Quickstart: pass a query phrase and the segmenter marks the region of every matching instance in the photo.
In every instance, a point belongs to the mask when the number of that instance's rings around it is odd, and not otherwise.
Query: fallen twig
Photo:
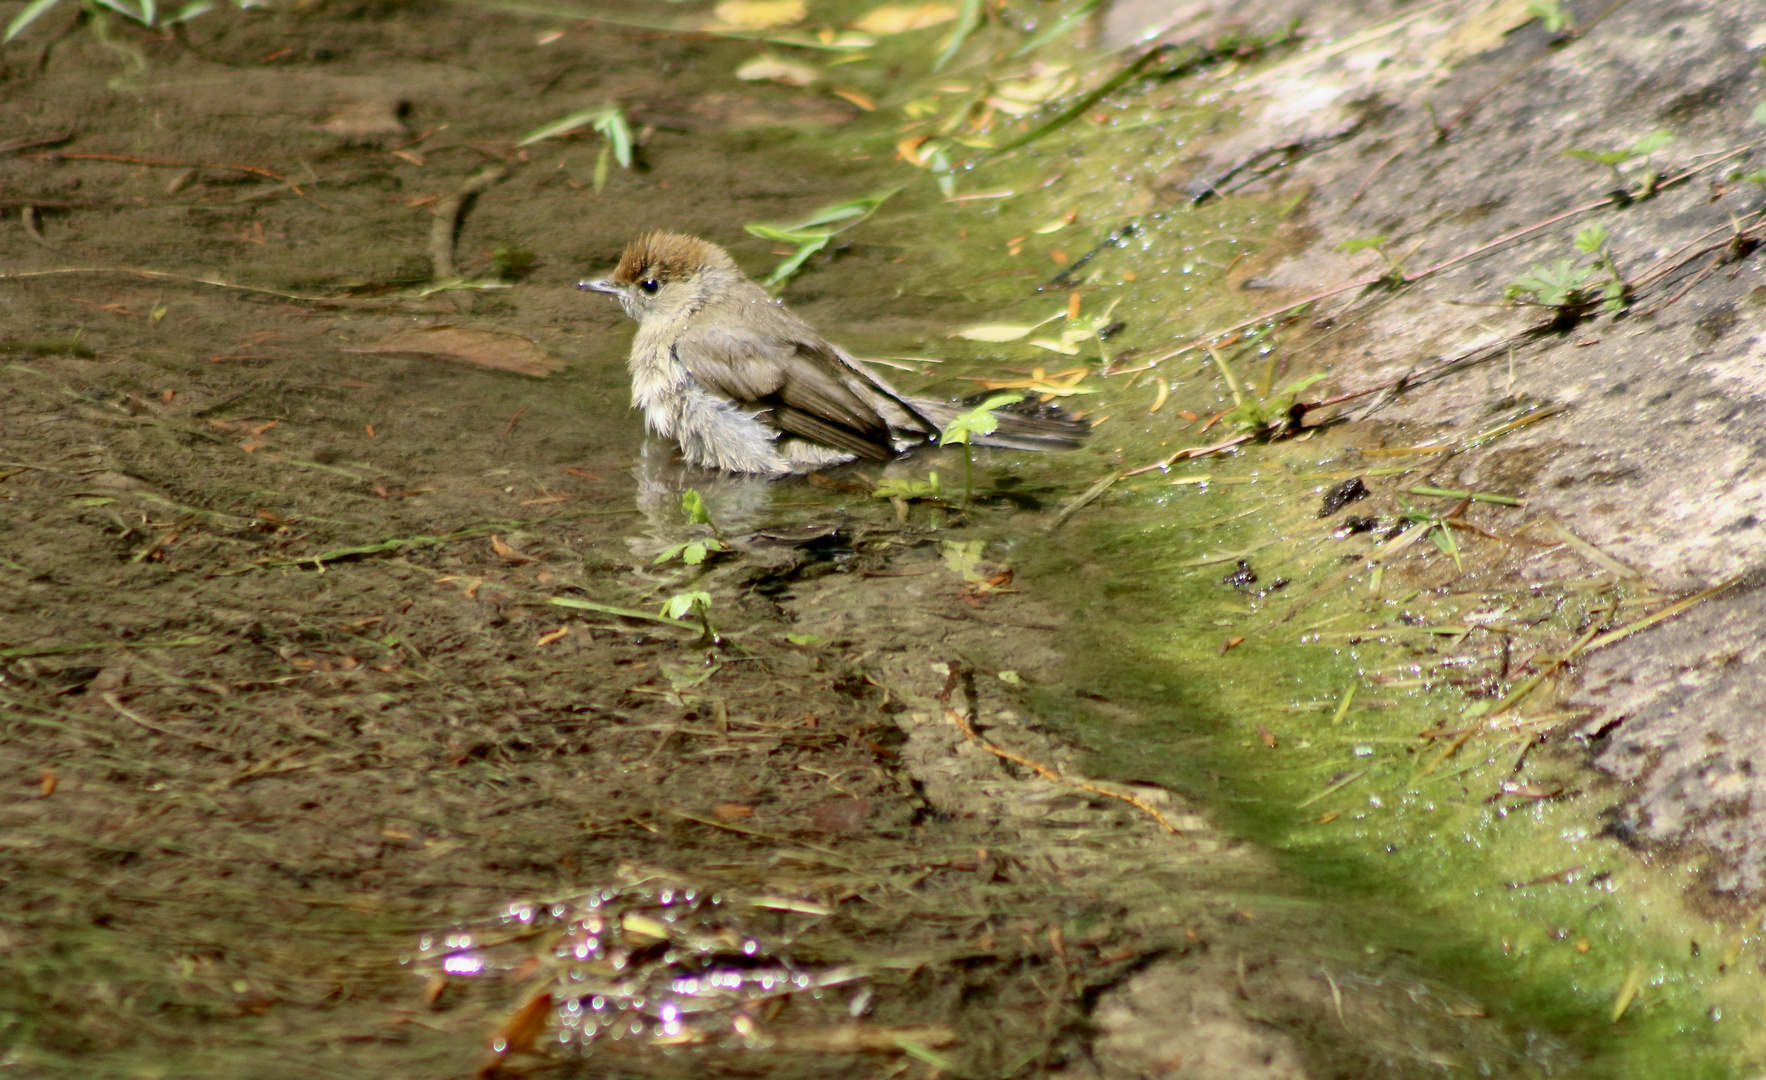
[[[1168,470],[1171,465],[1180,459],[1195,458],[1222,451],[1249,441],[1253,436],[1249,434],[1243,434],[1209,446],[1185,448],[1162,460],[1121,473],[1121,477],[1130,477],[1157,470]]]
[[[1052,531],[1061,525],[1076,512],[1102,496],[1114,483],[1124,475],[1123,470],[1116,470],[1097,481],[1089,489],[1062,508],[1055,517],[1046,527],[1046,531]]]
[[[453,193],[439,200],[434,206],[429,248],[433,270],[433,279],[439,282],[459,278],[453,255],[456,238],[465,212],[472,199],[509,175],[509,168],[502,164],[495,164],[484,169],[467,180]]]
[[[1311,295],[1221,329],[1196,337],[1198,341],[1215,340],[1237,331],[1253,327],[1293,310],[1342,293],[1384,283],[1395,287],[1413,284],[1456,265],[1571,218],[1609,206],[1623,206],[1638,200],[1636,195],[1622,191],[1609,194],[1511,232],[1413,273],[1395,274],[1391,272],[1361,278]],[[1729,150],[1700,165],[1692,167],[1658,182],[1653,190],[1660,191],[1741,154],[1757,148],[1760,143],[1750,143]]]
[[[62,250],[47,239],[41,232],[38,220],[37,209],[36,205],[26,205],[21,208],[21,222],[26,233],[32,241],[49,250],[58,254],[66,254]]]
[[[199,162],[146,158],[128,155],[52,151],[38,154],[25,154],[21,156],[42,160],[76,160],[105,161],[154,166],[209,168],[238,171],[260,176],[283,183],[297,195],[325,209],[329,209],[301,189],[299,185],[285,177],[270,170],[257,167],[226,163]]]
[[[979,734],[969,719],[950,706],[949,699],[961,672],[961,665],[953,660],[947,664],[949,674],[944,691],[938,696],[946,717],[954,724],[967,740],[998,757],[1015,763],[1046,779],[1067,785],[1092,794],[1122,801],[1142,811],[1154,820],[1168,833],[1175,835],[1180,832],[1160,810],[1134,794],[1114,791],[1084,780],[1069,777],[1052,768],[1026,756],[999,746]]]

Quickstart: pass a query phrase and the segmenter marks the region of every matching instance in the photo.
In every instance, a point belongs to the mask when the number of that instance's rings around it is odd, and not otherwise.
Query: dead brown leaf
[[[515,334],[448,325],[434,327],[402,329],[367,347],[342,350],[346,352],[447,360],[542,378],[561,369],[565,363],[528,338]]]
[[[493,1049],[499,1053],[527,1053],[532,1051],[538,1035],[544,1030],[553,1000],[551,993],[541,993],[521,1007],[500,1026],[493,1042]]]
[[[523,553],[506,542],[498,535],[493,534],[491,538],[491,544],[495,553],[502,558],[514,564],[534,563],[535,559]]]
[[[409,133],[401,114],[406,110],[401,102],[389,100],[368,100],[343,103],[335,109],[318,128],[341,140],[347,145],[377,145],[395,137],[406,137]]]
[[[828,833],[854,833],[862,830],[873,806],[868,798],[835,800],[818,805],[812,809],[808,827],[814,831]]]

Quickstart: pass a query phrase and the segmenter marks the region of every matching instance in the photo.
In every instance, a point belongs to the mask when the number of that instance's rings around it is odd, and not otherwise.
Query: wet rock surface
[[[1463,430],[1522,402],[1565,407],[1563,414],[1490,448],[1456,454],[1439,474],[1445,487],[1525,491],[1530,513],[1553,516],[1654,587],[1687,594],[1758,569],[1766,557],[1766,466],[1757,432],[1766,409],[1766,362],[1754,226],[1765,205],[1760,185],[1737,177],[1760,166],[1761,10],[1748,4],[1567,4],[1569,27],[1555,32],[1499,4],[1456,7],[1307,5],[1306,20],[1325,27],[1319,38],[1231,94],[1252,124],[1201,149],[1192,176],[1213,176],[1261,148],[1346,130],[1244,189],[1303,195],[1293,252],[1247,270],[1272,304],[1337,289],[1308,308],[1318,355],[1342,390],[1366,392],[1337,415]],[[1588,664],[1580,697],[1599,717],[1583,728],[1593,762],[1631,785],[1625,819],[1638,838],[1714,852],[1727,867],[1708,879],[1722,891],[1758,892],[1766,840],[1752,767],[1766,751],[1754,704],[1766,690],[1766,668],[1750,663],[1762,623],[1753,592],[1740,587],[1708,600],[1704,610],[1642,633]],[[1504,289],[1533,269],[1563,259],[1588,269],[1592,257],[1572,247],[1572,233],[1602,225],[1621,276],[1637,285],[1623,313],[1505,305]],[[1175,12],[1209,30],[1240,13],[1231,5],[1121,5],[1111,32],[1124,41]],[[1662,130],[1673,140],[1606,167],[1567,153],[1623,150]],[[1371,237],[1411,280],[1395,292],[1374,281],[1393,267],[1370,251],[1339,251],[1346,241]],[[1686,176],[1657,190],[1652,178]]]

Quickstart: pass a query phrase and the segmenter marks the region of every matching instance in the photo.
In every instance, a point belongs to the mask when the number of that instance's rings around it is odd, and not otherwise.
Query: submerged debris
[[[1357,476],[1344,481],[1331,488],[1324,493],[1318,517],[1322,519],[1334,515],[1350,503],[1365,497],[1370,493],[1361,477]]]
[[[757,1048],[773,1041],[760,1027],[767,1005],[803,991],[820,998],[821,988],[859,980],[863,973],[851,966],[818,970],[796,963],[785,949],[794,932],[828,911],[808,901],[767,897],[741,899],[688,886],[649,883],[602,887],[563,901],[510,903],[497,917],[423,937],[411,965],[427,979],[498,976],[525,984],[518,1018],[536,1011],[549,1013],[531,1024],[509,1025],[492,1042],[497,1053],[584,1048],[607,1039],[667,1046],[709,1043]]]

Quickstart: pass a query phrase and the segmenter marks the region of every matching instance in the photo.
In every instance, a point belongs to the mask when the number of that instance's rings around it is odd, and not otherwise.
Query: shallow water
[[[1305,242],[1302,193],[1271,189],[1189,208],[1166,181],[1190,146],[1236,122],[1186,78],[1104,103],[1030,150],[989,161],[985,146],[953,151],[955,201],[946,201],[932,176],[891,162],[907,83],[935,114],[974,98],[984,72],[961,64],[939,76],[919,76],[931,36],[885,43],[867,60],[828,69],[885,100],[883,109],[842,129],[736,135],[662,132],[653,173],[616,179],[592,229],[547,235],[536,199],[488,200],[473,220],[473,242],[534,237],[582,247],[549,258],[610,258],[635,221],[719,231],[752,271],[764,271],[773,248],[739,233],[742,221],[790,219],[815,204],[906,185],[870,219],[812,262],[784,295],[831,336],[867,355],[933,357],[889,372],[905,389],[962,397],[978,388],[968,377],[1017,380],[1085,368],[1081,385],[1101,392],[1066,399],[1102,422],[1089,450],[1062,456],[979,454],[977,476],[1011,500],[985,498],[958,538],[987,538],[1033,593],[1070,618],[1065,667],[1023,672],[1030,703],[1089,752],[1099,775],[1162,782],[1204,803],[1232,829],[1280,857],[1282,885],[1251,898],[1271,941],[1364,978],[1360,993],[1397,1000],[1399,985],[1376,988],[1389,961],[1473,998],[1526,1051],[1491,1068],[1562,1076],[1727,1075],[1758,1060],[1762,997],[1753,928],[1729,912],[1689,913],[1679,894],[1683,874],[1673,863],[1654,866],[1604,834],[1601,810],[1614,796],[1572,754],[1533,747],[1524,771],[1511,776],[1522,743],[1480,734],[1444,755],[1457,736],[1419,740],[1418,732],[1477,724],[1465,711],[1513,689],[1513,678],[1462,678],[1436,666],[1460,649],[1488,669],[1493,643],[1462,629],[1482,617],[1534,624],[1531,641],[1561,650],[1592,617],[1628,597],[1584,573],[1521,589],[1492,552],[1465,538],[1468,572],[1426,539],[1388,571],[1377,597],[1365,571],[1278,622],[1316,584],[1374,552],[1369,533],[1338,539],[1331,530],[1375,504],[1387,528],[1404,504],[1438,505],[1391,490],[1405,461],[1353,455],[1348,447],[1427,441],[1429,433],[1343,429],[1122,479],[1050,537],[1047,513],[1101,477],[1216,438],[1178,410],[1207,417],[1232,401],[1211,360],[1195,350],[1166,356],[1202,332],[1239,321],[1263,305],[1237,284],[1273,252]],[[42,968],[41,987],[172,978],[173,991],[128,997],[106,1015],[128,1018],[131,1001],[224,1017],[295,997],[296,980],[266,981],[231,936],[310,943],[371,968],[368,999],[399,1001],[395,958],[424,930],[496,910],[512,893],[535,894],[582,884],[576,858],[584,810],[546,803],[511,831],[515,857],[471,816],[517,783],[571,796],[582,777],[521,756],[564,731],[581,704],[648,657],[536,652],[557,619],[521,621],[564,586],[484,551],[401,567],[343,564],[322,576],[281,565],[272,580],[249,560],[207,556],[208,593],[183,588],[171,568],[132,555],[130,573],[167,572],[148,584],[95,579],[86,589],[56,596],[69,638],[86,629],[81,605],[104,603],[112,587],[206,629],[207,608],[236,603],[297,611],[286,629],[253,627],[235,656],[179,671],[250,686],[219,732],[252,731],[317,667],[304,733],[350,744],[363,729],[466,810],[374,802],[386,787],[366,780],[336,800],[310,856],[278,850],[269,879],[300,895],[259,897],[263,878],[217,892],[201,914],[220,928],[169,960],[164,926],[121,947],[90,913],[111,879],[50,892],[74,910],[41,944],[92,959]],[[184,308],[146,324],[155,297],[94,290],[139,317],[100,347],[128,353],[137,368],[73,367],[58,374],[71,387],[111,381],[149,401],[172,383],[206,407],[250,392],[263,404],[217,414],[246,430],[285,417],[263,458],[202,459],[183,445],[112,451],[185,501],[248,519],[260,507],[307,516],[304,556],[329,545],[478,526],[494,513],[515,519],[559,495],[590,498],[595,513],[624,514],[632,495],[648,520],[502,534],[535,552],[558,539],[545,572],[604,600],[632,585],[597,562],[596,547],[636,551],[642,566],[665,546],[654,534],[668,531],[681,478],[647,456],[634,483],[624,471],[640,439],[615,366],[629,328],[581,305],[566,280],[599,266],[551,267],[552,279],[478,313],[537,334],[550,327],[574,360],[587,363],[539,388],[353,354],[340,372],[296,367],[288,352],[236,370],[210,360],[207,326],[181,330]],[[388,179],[361,165],[367,187],[412,188],[392,201],[362,198],[366,231],[402,237],[381,249],[343,230],[312,230],[332,248],[270,247],[258,238],[226,241],[253,254],[229,268],[331,286],[352,278],[359,264],[383,270],[414,250],[427,222],[411,226],[405,195],[442,189],[432,174],[396,174]],[[715,517],[733,526],[838,512],[863,497],[798,484],[704,484]],[[1126,324],[1102,342],[1082,338],[1068,355],[1026,341],[986,344],[946,336],[965,325],[1041,322],[1071,311]],[[1267,393],[1308,370],[1303,356],[1259,346],[1229,360],[1252,391]],[[243,342],[268,325],[298,341],[307,317],[190,307]],[[296,773],[239,813],[276,817],[284,830],[308,822]],[[1368,473],[1377,495],[1321,522],[1319,493],[1351,474]],[[389,914],[343,906],[391,865],[418,884],[389,894]],[[717,86],[736,56],[684,44],[667,59]],[[187,871],[153,862],[122,889],[140,890],[162,911]],[[221,783],[285,751],[280,743],[242,743],[202,784]],[[735,196],[663,196],[660,184],[726,182],[727,161],[739,160],[745,186]],[[477,121],[485,130],[521,131],[546,117],[531,117],[511,91]],[[891,475],[957,477],[961,460],[951,451],[901,461]],[[426,597],[406,626],[364,639],[361,621],[385,617],[413,595]],[[371,679],[355,656],[410,666],[420,677],[386,672],[358,700],[351,679]],[[334,866],[330,845],[351,834],[389,851]],[[576,190],[592,175],[593,154],[575,147],[555,169]],[[1170,890],[1233,890],[1232,874],[1204,867]],[[107,254],[118,263],[144,258],[143,237],[117,227]],[[1523,722],[1560,711],[1547,685],[1515,711]],[[92,820],[143,819],[131,787]],[[152,861],[166,855],[153,836],[103,859]],[[1476,521],[1494,532],[1515,527],[1521,512],[1481,507]],[[603,859],[649,857],[653,824]],[[413,1059],[374,1042],[346,1067]],[[57,998],[20,994],[19,1015],[52,1016]],[[595,827],[616,830],[630,805],[594,806]],[[312,467],[288,477],[265,462],[284,449]],[[325,487],[349,468],[390,489]],[[629,754],[636,774],[664,747],[649,735]],[[45,317],[80,325],[60,297],[39,297]],[[54,749],[63,772],[82,767],[84,744]],[[73,498],[118,501],[69,481],[56,507]],[[272,222],[306,241],[298,205]],[[1243,558],[1259,577],[1241,587],[1223,582]],[[1053,280],[1096,248],[1073,289]],[[248,1038],[281,1046],[275,1014]],[[480,1029],[454,1028],[449,1046],[477,1045]],[[667,795],[716,786],[695,773]],[[784,88],[759,88],[773,106],[797,100]],[[229,583],[273,581],[237,601]],[[298,967],[285,956],[259,965],[283,974]],[[704,857],[694,844],[666,850],[681,860]],[[447,655],[457,686],[425,656]],[[329,1009],[330,983],[304,992]],[[63,1033],[72,1061],[88,1044]],[[503,44],[522,58],[532,35]],[[1058,340],[1063,322],[1028,336]]]

